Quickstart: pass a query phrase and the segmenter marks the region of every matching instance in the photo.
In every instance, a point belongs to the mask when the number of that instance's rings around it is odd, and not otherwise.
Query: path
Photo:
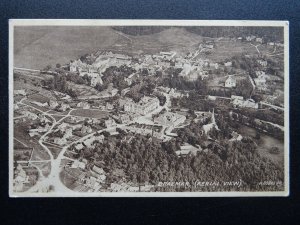
[[[20,143],[26,147],[28,147],[28,145],[26,144],[14,137],[14,140],[18,141]]]

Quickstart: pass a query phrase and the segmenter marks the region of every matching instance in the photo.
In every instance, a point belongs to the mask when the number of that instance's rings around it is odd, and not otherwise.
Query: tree
[[[280,152],[279,148],[275,146],[274,146],[270,148],[269,152],[272,154],[279,154]]]
[[[52,66],[50,65],[48,65],[42,70],[47,71],[51,70]]]

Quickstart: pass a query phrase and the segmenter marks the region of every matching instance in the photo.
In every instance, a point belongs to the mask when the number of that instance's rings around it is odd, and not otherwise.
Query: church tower
[[[214,107],[213,109],[211,119],[211,123],[215,124],[216,123],[215,120]]]

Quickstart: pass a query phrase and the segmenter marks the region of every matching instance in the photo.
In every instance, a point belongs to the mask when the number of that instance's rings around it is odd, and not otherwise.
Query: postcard
[[[155,20],[93,20],[11,19],[9,23],[9,191],[10,197],[201,197],[254,196],[289,196],[289,38],[287,21]]]

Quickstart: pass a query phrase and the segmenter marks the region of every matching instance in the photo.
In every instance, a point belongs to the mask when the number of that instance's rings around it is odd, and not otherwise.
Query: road
[[[254,46],[256,49],[259,55],[261,54],[258,48],[261,44],[257,45],[253,45],[251,42],[250,45]]]
[[[273,108],[276,109],[284,111],[284,108],[282,107],[277,106],[264,102],[260,102],[260,104],[268,106]]]

